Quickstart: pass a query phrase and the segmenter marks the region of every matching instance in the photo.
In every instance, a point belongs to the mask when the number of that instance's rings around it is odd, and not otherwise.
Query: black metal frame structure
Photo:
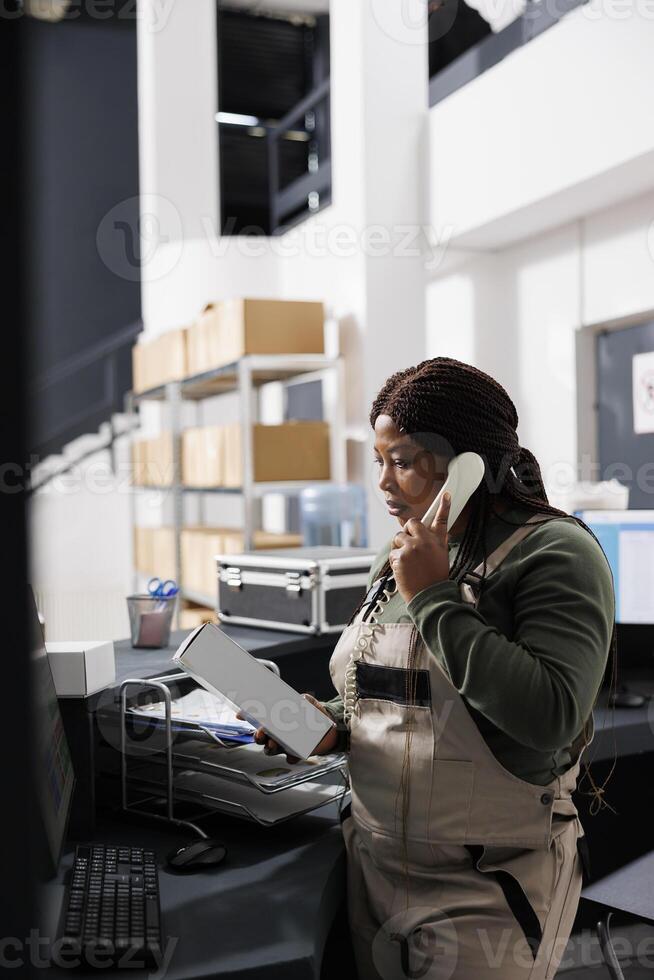
[[[310,192],[320,196],[320,207],[325,206],[331,199],[331,160],[329,128],[330,96],[330,79],[326,78],[317,86],[274,126],[267,127],[266,137],[267,143],[271,234],[281,234],[296,222],[292,219],[303,220],[307,215],[306,208]],[[319,147],[321,158],[315,171],[309,171],[283,188],[279,187],[279,141],[287,131],[298,125],[298,120],[304,127],[306,116],[311,113],[317,122],[319,112],[324,122],[320,127]],[[315,123],[311,131],[315,133],[318,129]]]
[[[508,55],[526,44],[561,20],[574,9],[585,4],[589,0],[529,0],[525,12],[501,31],[487,36],[430,79],[429,86],[429,105],[432,107],[494,66]]]

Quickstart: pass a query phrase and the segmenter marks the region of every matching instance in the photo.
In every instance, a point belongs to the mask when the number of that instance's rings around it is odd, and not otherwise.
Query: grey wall
[[[624,464],[634,476],[627,480],[618,472],[608,473],[630,487],[630,509],[654,509],[654,492],[646,490],[648,485],[638,486],[637,478],[638,472],[645,464],[654,462],[654,434],[635,434],[633,424],[632,391],[632,359],[635,354],[654,350],[654,322],[622,329],[609,331],[598,335],[596,345],[599,459],[602,480],[607,478],[607,469],[616,463]],[[653,476],[650,471],[648,481],[652,484]]]
[[[24,101],[24,122],[27,145],[25,185],[29,188],[27,259],[29,316],[31,331],[28,372],[33,379],[140,318],[137,235],[138,147],[136,69],[136,28],[134,19],[120,19],[115,15],[103,21],[86,16],[54,24],[23,17],[21,24],[26,62]],[[66,384],[43,393],[34,407],[35,445],[65,418],[73,416],[94,400],[102,381],[101,367],[96,365]],[[118,232],[109,218],[108,262],[100,253],[95,239],[104,217],[118,205],[117,219],[130,227]],[[127,355],[120,366],[125,388],[131,383],[130,363]]]

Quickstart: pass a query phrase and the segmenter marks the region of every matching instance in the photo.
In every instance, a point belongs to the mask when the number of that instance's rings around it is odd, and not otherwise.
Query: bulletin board
[[[597,334],[595,354],[596,358],[598,442],[600,471],[604,480],[613,476],[630,488],[629,509],[654,509],[654,320],[648,322],[620,329],[608,330]]]

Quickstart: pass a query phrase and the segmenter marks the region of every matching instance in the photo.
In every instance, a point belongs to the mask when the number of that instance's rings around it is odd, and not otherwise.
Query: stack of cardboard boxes
[[[188,373],[187,350],[187,329],[176,329],[168,331],[148,343],[136,344],[132,351],[133,379],[133,390],[138,393],[184,378]]]
[[[243,531],[232,528],[198,526],[183,528],[181,535],[181,549],[182,581],[185,588],[210,596],[216,592],[216,575],[214,558],[217,553],[237,554],[244,551]],[[175,549],[174,528],[170,526],[160,527],[135,527],[134,532],[134,559],[136,570],[146,576],[157,576],[161,579],[175,579]],[[261,549],[296,547],[303,543],[300,535],[289,533],[277,533],[254,530],[254,548]]]
[[[132,445],[133,482],[137,486],[171,486],[173,478],[173,446],[171,433],[166,431],[155,437],[147,439],[135,440]]]
[[[134,527],[134,562],[136,570],[146,576],[158,576],[162,581],[168,579],[175,579],[175,535],[173,526],[161,527]]]
[[[188,331],[187,344],[189,375],[199,374],[235,361],[247,354],[324,354],[324,307],[320,302],[250,299],[233,299],[207,305]]]
[[[214,558],[217,553],[236,554],[244,552],[244,540],[242,531],[228,528],[196,527],[183,528],[181,535],[181,568],[184,587],[207,596],[216,596],[216,567]],[[254,530],[254,549],[264,549],[298,547],[303,543],[301,535],[289,533],[274,533],[261,530]]]
[[[307,480],[328,480],[330,476],[329,424],[321,421],[290,421],[279,425],[253,424],[252,429],[252,455],[253,479],[257,482]],[[182,437],[182,481],[188,487],[240,487],[243,482],[242,435],[240,422],[225,425],[186,429]]]
[[[252,453],[253,479],[257,482],[329,480],[330,476],[330,437],[328,423],[320,421],[293,421],[278,425],[254,424],[252,428]],[[242,434],[240,422],[231,424],[186,429],[182,435],[182,483],[192,488],[239,488],[243,485]],[[171,486],[173,478],[173,447],[171,433],[166,431],[153,438],[135,440],[132,445],[133,481],[136,486]]]
[[[321,302],[251,299],[233,299],[207,305],[191,326],[168,331],[151,341],[137,344],[133,349],[133,388],[137,394],[172,381],[194,376],[231,363],[248,354],[324,354],[324,308]]]
[[[173,381],[193,377],[234,362],[248,354],[324,354],[324,308],[321,302],[250,299],[235,299],[207,304],[192,326],[168,331],[153,341],[137,344],[133,351],[133,389],[139,394]],[[329,425],[325,422],[292,421],[277,425],[254,424],[252,428],[253,479],[258,482],[328,480],[330,476]],[[239,487],[243,484],[242,434],[241,423],[185,429],[182,436],[182,483],[190,488]],[[186,527],[181,534],[182,587],[210,597],[216,593],[215,554],[236,553],[244,551],[244,534],[236,529],[213,527]],[[175,540],[173,527],[143,528],[135,528],[134,548],[136,569],[144,575],[175,578]],[[159,437],[133,442],[134,484],[148,486],[169,486],[173,476],[173,448],[171,434],[164,431]],[[294,547],[302,545],[301,535],[255,531],[254,548]],[[183,609],[179,623],[188,629],[212,616],[210,609]]]

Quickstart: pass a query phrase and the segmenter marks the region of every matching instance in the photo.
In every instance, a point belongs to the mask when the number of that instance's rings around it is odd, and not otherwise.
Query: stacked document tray
[[[142,803],[168,798],[170,820],[174,803],[197,804],[202,811],[224,813],[269,827],[338,800],[343,806],[350,799],[346,756],[342,753],[311,757],[293,764],[287,762],[285,755],[266,755],[261,746],[253,741],[254,727],[234,716],[233,709],[207,690],[174,678],[124,681],[120,720],[123,737],[127,727],[138,734],[139,727],[149,726],[157,732],[158,751],[152,751],[152,742],[137,739],[130,744],[123,738],[122,775],[123,809],[144,811]],[[162,695],[157,701],[144,703],[143,694],[154,689]],[[126,685],[134,685],[140,692],[128,701]],[[127,803],[129,785],[130,792],[141,795],[139,802]]]
[[[264,826],[272,826],[316,809],[328,803],[347,799],[347,784],[344,778],[333,778],[339,773],[317,774],[312,781],[306,781],[287,787],[283,793],[264,793],[251,784],[240,782],[219,775],[191,770],[174,771],[173,788],[175,800],[198,804],[210,811],[216,811],[258,823]],[[165,782],[163,775],[158,779],[156,773],[151,770],[143,781],[143,786],[152,789],[163,786]]]

